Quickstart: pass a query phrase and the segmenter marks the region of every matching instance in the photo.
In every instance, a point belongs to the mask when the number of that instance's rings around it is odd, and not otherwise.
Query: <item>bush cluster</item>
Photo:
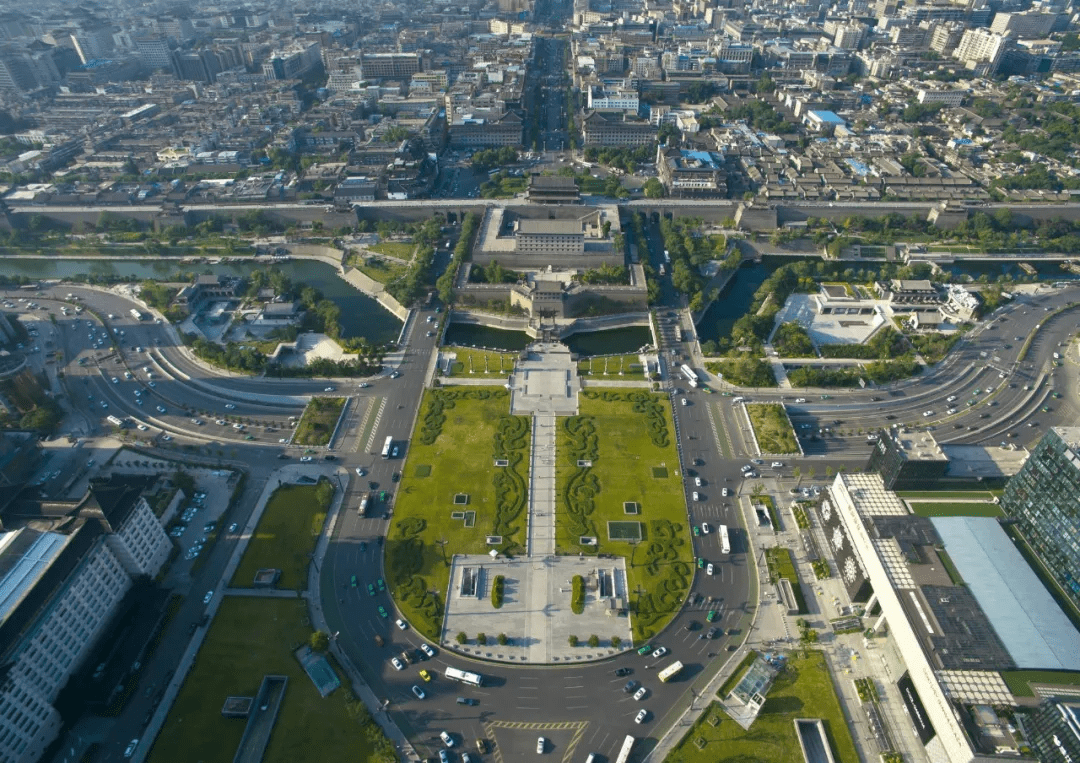
[[[571,609],[574,614],[582,614],[584,610],[585,598],[585,591],[584,578],[580,575],[574,575],[572,582],[572,592]]]
[[[503,604],[504,594],[504,583],[505,579],[503,575],[498,575],[494,578],[491,593],[491,601],[494,608],[501,608]]]

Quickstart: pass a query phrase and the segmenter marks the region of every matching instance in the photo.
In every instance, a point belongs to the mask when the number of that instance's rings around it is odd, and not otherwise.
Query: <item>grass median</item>
[[[308,565],[334,495],[334,484],[323,477],[317,485],[285,485],[277,489],[270,498],[230,584],[234,587],[251,587],[257,569],[274,568],[282,571],[277,587],[283,589],[302,590],[306,588]]]
[[[344,685],[323,699],[292,654],[293,649],[307,642],[311,634],[305,603],[301,600],[228,597],[221,604],[193,666],[148,756],[149,763],[228,763],[232,761],[244,731],[246,720],[222,717],[221,708],[227,696],[255,696],[265,674],[287,675],[289,681],[263,761],[267,763],[300,763],[350,759],[377,761],[396,760],[392,746],[346,689],[347,679],[339,673]]]
[[[524,514],[529,463],[530,419],[509,414],[509,392],[501,387],[450,387],[427,391],[409,450],[409,462],[400,484],[386,543],[387,580],[397,606],[418,631],[437,642],[440,632],[445,595],[449,581],[449,562],[454,554],[484,554],[494,548],[507,555],[524,552],[526,520]],[[488,535],[501,536],[501,543],[492,546],[486,543]],[[495,466],[496,460],[506,460],[507,466]]]
[[[513,372],[516,356],[512,353],[502,353],[485,350],[457,347],[447,349],[455,354],[455,360],[451,363],[449,376],[464,378],[504,378]]]
[[[837,763],[858,763],[859,757],[849,731],[823,655],[817,652],[811,652],[801,657],[793,655],[769,691],[764,706],[748,732],[744,730],[728,717],[719,703],[713,703],[688,732],[666,759],[670,763],[740,763],[744,761],[769,761],[773,763],[803,763],[803,756],[793,721],[797,718],[820,718],[825,728],[825,733]]]
[[[747,404],[745,407],[761,453],[775,455],[798,454],[799,449],[793,428],[782,404],[768,403],[770,404]]]
[[[634,638],[637,643],[656,635],[681,607],[693,575],[693,558],[686,521],[686,509],[668,399],[643,390],[625,391],[590,389],[580,393],[580,415],[558,420],[556,482],[556,540],[559,553],[612,554],[626,558]],[[581,545],[582,536],[596,537],[597,545]]]
[[[346,401],[343,397],[319,397],[311,399],[306,407],[299,423],[292,441],[293,445],[314,446],[323,446],[328,445]]]

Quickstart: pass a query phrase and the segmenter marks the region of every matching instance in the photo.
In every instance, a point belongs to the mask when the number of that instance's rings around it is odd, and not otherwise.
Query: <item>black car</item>
[[[397,482],[398,482],[400,478],[400,474],[398,472],[394,472],[392,476],[392,482],[396,483]]]
[[[894,420],[897,418],[896,415],[889,414],[884,417],[888,420]]]
[[[336,461],[337,459],[335,455],[331,454],[328,454],[324,455],[324,460],[329,461]]]
[[[615,675],[620,677],[624,676],[629,675],[633,672],[633,669],[629,667],[623,667],[615,670]]]
[[[378,488],[379,483],[374,481],[369,481],[369,489],[372,490],[377,490]]]
[[[636,680],[630,680],[624,687],[624,693],[631,694],[638,688],[639,684]]]

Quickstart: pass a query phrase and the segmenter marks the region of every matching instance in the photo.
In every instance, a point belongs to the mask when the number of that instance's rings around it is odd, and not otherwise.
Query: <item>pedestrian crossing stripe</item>
[[[539,731],[573,730],[574,733],[561,759],[562,763],[569,763],[570,759],[584,732],[590,724],[586,721],[572,722],[528,722],[506,721],[494,721],[484,725],[485,735],[491,743],[494,763],[503,763],[503,759],[501,745],[497,744],[496,735],[496,729]]]

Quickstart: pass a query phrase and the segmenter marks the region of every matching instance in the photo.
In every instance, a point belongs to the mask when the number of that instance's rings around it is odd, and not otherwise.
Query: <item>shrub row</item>
[[[504,583],[505,579],[503,575],[497,575],[493,581],[491,596],[492,606],[498,609],[502,607],[504,596]]]
[[[572,580],[572,592],[571,609],[574,614],[582,614],[584,610],[585,598],[585,591],[584,578],[580,575],[575,575]]]

